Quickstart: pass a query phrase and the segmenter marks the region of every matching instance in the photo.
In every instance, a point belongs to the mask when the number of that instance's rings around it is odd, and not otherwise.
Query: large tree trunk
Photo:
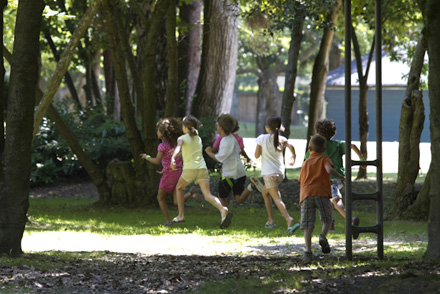
[[[431,182],[429,191],[430,205],[430,209],[428,225],[428,246],[426,251],[424,257],[428,259],[440,259],[440,180],[440,161],[438,160],[440,157],[440,85],[438,82],[440,78],[440,34],[437,33],[440,26],[440,2],[436,0],[421,1],[425,28],[424,33],[427,39],[427,49],[429,57],[429,72],[428,81],[430,108],[430,123],[431,145],[431,155],[432,161],[430,169],[431,173]]]
[[[422,92],[415,90],[410,97],[407,97],[402,103],[401,117],[399,127],[399,151],[398,174],[396,190],[393,208],[390,212],[390,216],[401,218],[405,218],[405,213],[409,206],[413,204],[417,196],[417,193],[414,188],[415,183],[420,167],[419,163],[420,157],[420,149],[419,151],[420,138],[423,128],[425,118]]]
[[[21,0],[17,12],[14,41],[14,55],[11,62],[11,69],[8,104],[7,127],[4,156],[5,160],[5,166],[0,172],[0,216],[0,254],[8,254],[14,256],[22,254],[21,242],[27,218],[26,216],[29,205],[29,180],[31,169],[31,149],[35,95],[39,74],[39,39],[44,1],[40,0]]]
[[[166,91],[165,117],[175,116],[178,90],[178,69],[176,33],[176,7],[175,0],[169,0],[168,4],[168,8],[166,20],[167,42],[168,69],[168,78]]]
[[[102,0],[95,0],[91,5],[80,21],[78,26],[73,34],[71,39],[69,43],[62,54],[60,60],[57,64],[56,70],[54,74],[49,81],[49,85],[46,89],[42,100],[38,106],[35,112],[34,125],[34,132],[33,130],[34,137],[37,132],[39,128],[41,122],[47,110],[51,104],[53,98],[67,70],[73,55],[80,41],[81,37],[89,26],[101,5]]]
[[[314,133],[314,125],[316,121],[322,118],[324,105],[324,96],[326,85],[326,80],[328,72],[328,60],[334,33],[334,27],[325,27],[320,46],[320,48],[313,67],[310,97],[309,113],[309,117],[307,135],[307,141]],[[337,0],[337,3],[331,12],[327,15],[326,20],[327,23],[332,24],[336,23],[342,4],[342,0]]]
[[[284,135],[285,137],[289,138],[290,134],[290,128],[292,112],[293,105],[296,99],[294,91],[295,91],[295,83],[297,75],[299,55],[299,51],[301,47],[301,41],[303,36],[303,32],[304,18],[296,20],[292,30],[291,35],[291,39],[289,51],[287,69],[285,79],[285,86],[283,94],[281,109],[281,116],[282,122],[285,128]]]
[[[179,9],[180,13],[180,17],[183,23],[184,27],[180,33],[179,31],[178,54],[178,65],[179,71],[178,75],[179,95],[179,103],[177,103],[177,116],[182,117],[188,114],[190,109],[194,93],[196,88],[200,70],[201,56],[200,44],[201,42],[201,27],[200,22],[202,7],[202,1],[194,1],[190,4],[182,4]]]
[[[429,198],[426,202],[426,196],[429,189],[423,188],[422,190],[425,194],[419,193],[414,189],[415,185],[415,181],[419,172],[419,162],[420,152],[419,145],[425,117],[422,97],[422,93],[419,89],[420,85],[420,78],[423,67],[426,48],[426,40],[422,35],[416,47],[409,74],[406,92],[406,98],[402,103],[402,107],[399,128],[399,151],[398,174],[394,204],[387,217],[394,218],[414,219],[414,212],[418,212],[418,219],[426,219],[429,207]],[[425,185],[429,185],[428,176],[425,181]],[[423,206],[426,211],[422,212]]]
[[[0,170],[3,170],[4,164],[3,159],[5,140],[4,131],[5,133],[4,122],[4,106],[6,97],[4,97],[4,80],[5,72],[4,61],[3,56],[4,54],[1,55],[0,74],[0,129]],[[3,32],[3,11],[7,4],[7,0],[1,0],[0,3],[1,14],[0,19],[0,27]],[[2,35],[2,45],[3,43],[3,33]]]
[[[116,81],[114,73],[113,59],[110,50],[106,49],[103,53],[103,61],[104,75],[106,92],[105,96],[106,106],[106,110],[107,116],[115,118],[115,107],[114,107],[116,92]]]
[[[238,49],[238,18],[240,10],[239,5],[229,0],[206,0],[204,12],[205,20],[203,32],[202,64],[196,94],[192,104],[192,114],[199,118],[214,114],[219,114],[223,112],[229,113],[232,100],[235,79]]]

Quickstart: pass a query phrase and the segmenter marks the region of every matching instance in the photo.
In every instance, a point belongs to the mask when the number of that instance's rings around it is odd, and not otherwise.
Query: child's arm
[[[257,159],[261,156],[262,152],[262,146],[257,144],[255,152],[255,158]]]
[[[248,163],[252,161],[251,160],[245,151],[244,148],[241,148],[241,152],[240,154],[245,158]]]
[[[331,164],[327,163],[325,166],[326,171],[332,176],[339,179],[344,185],[345,181],[345,177],[340,174],[333,168]]]
[[[163,153],[162,151],[158,151],[156,157],[152,157],[144,153],[139,155],[141,156],[141,158],[146,160],[153,164],[158,165],[160,164],[163,157]]]
[[[171,161],[170,167],[174,170],[176,169],[175,160],[175,159],[181,151],[181,149],[183,144],[183,140],[178,140],[177,142],[177,146],[175,148],[172,156]]]
[[[358,156],[360,161],[364,161],[366,159],[363,155],[359,149],[355,144],[351,144],[351,148]],[[361,168],[366,168],[366,166],[361,166]]]
[[[289,161],[289,165],[293,166],[295,164],[296,158],[296,153],[294,148],[293,145],[292,145],[286,141],[285,143],[285,147],[287,147],[290,151],[292,155],[292,156]]]
[[[209,146],[205,149],[205,151],[208,155],[209,156],[217,162],[218,162],[217,157],[216,159],[215,154],[213,150],[213,147]]]

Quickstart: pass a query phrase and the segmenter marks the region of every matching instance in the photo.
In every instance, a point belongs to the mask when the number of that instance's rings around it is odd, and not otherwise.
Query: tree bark
[[[316,121],[322,118],[324,105],[324,96],[326,85],[326,80],[328,72],[328,59],[334,34],[334,29],[327,26],[324,30],[323,36],[321,40],[320,48],[313,67],[310,97],[309,113],[309,117],[307,133],[307,142],[310,138],[314,133],[314,125]],[[342,4],[342,0],[337,0],[337,3],[331,12],[326,17],[326,21],[328,24],[332,24],[336,23]]]
[[[50,105],[55,94],[58,89],[61,82],[67,70],[70,63],[72,57],[80,41],[81,37],[89,26],[98,10],[103,0],[95,0],[87,10],[80,22],[78,26],[73,34],[71,39],[69,43],[62,54],[58,63],[54,75],[50,78],[49,84],[44,93],[43,99],[38,106],[35,112],[34,124],[34,128],[33,135],[35,136],[39,128],[41,122],[46,112]]]
[[[196,91],[196,95],[193,101],[191,110],[192,114],[199,118],[214,114],[217,115],[223,112],[229,113],[233,95],[238,49],[238,18],[240,10],[239,5],[229,0],[205,0],[204,18],[205,20],[203,31],[202,58],[202,62],[198,84]]]
[[[105,0],[105,12],[106,16],[109,42],[110,49],[113,57],[115,70],[116,81],[117,81],[121,102],[121,110],[128,140],[130,145],[136,171],[142,166],[142,160],[139,155],[143,152],[144,148],[141,136],[136,124],[133,105],[131,99],[124,56],[123,56],[120,44],[123,42],[119,37],[121,28],[118,27],[118,23],[115,4],[113,0]]]
[[[1,56],[0,73],[0,124],[1,122],[0,129],[0,170],[3,170],[4,165],[3,158],[5,142],[4,113],[4,106],[6,99],[6,97],[4,97],[4,81],[5,71],[3,55],[4,55],[3,52]],[[5,7],[7,6],[7,0],[1,0],[0,3],[1,14],[0,25],[2,31],[4,31],[3,19],[4,19],[3,15]],[[2,36],[2,44],[4,44],[3,41],[3,33]],[[3,49],[2,52],[4,51]]]
[[[286,74],[285,79],[285,84],[282,101],[281,110],[281,118],[285,129],[283,135],[288,139],[290,135],[290,128],[292,112],[293,105],[296,99],[295,92],[295,83],[297,75],[299,55],[299,53],[301,46],[301,41],[303,37],[303,32],[304,18],[303,18],[296,21],[292,29],[291,34],[291,39],[288,57],[288,61]]]
[[[440,180],[440,161],[437,159],[440,158],[440,85],[438,82],[440,78],[440,57],[438,53],[440,50],[440,34],[437,33],[440,26],[440,2],[436,0],[426,0],[421,3],[425,29],[423,32],[427,39],[427,48],[429,59],[429,72],[428,81],[430,108],[430,123],[431,145],[431,156],[432,160],[430,168],[431,174],[430,176],[432,180],[430,184],[429,194],[430,202],[430,210],[428,224],[428,246],[423,258],[428,259],[440,259]]]
[[[176,112],[176,107],[178,88],[178,70],[177,53],[176,30],[176,4],[175,0],[169,0],[168,5],[168,9],[166,19],[167,43],[168,67],[168,78],[166,92],[165,117],[175,116]]]
[[[201,38],[201,27],[200,23],[202,8],[202,1],[194,1],[190,4],[182,4],[179,9],[180,13],[180,17],[183,23],[183,29],[179,32],[178,53],[178,72],[179,97],[179,101],[177,104],[177,116],[182,117],[188,114],[191,107],[191,103],[194,95],[200,70],[201,58],[201,52],[200,48]]]
[[[8,104],[7,129],[4,154],[5,166],[0,172],[0,216],[0,254],[8,254],[15,257],[22,253],[21,242],[27,218],[27,213],[29,205],[29,180],[31,169],[31,152],[33,120],[35,101],[35,95],[39,74],[39,38],[42,20],[42,13],[44,6],[44,0],[21,0],[17,12],[13,50],[14,54],[11,63],[11,69]]]

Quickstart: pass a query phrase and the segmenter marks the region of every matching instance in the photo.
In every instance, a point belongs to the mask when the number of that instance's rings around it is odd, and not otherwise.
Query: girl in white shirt
[[[284,203],[282,200],[280,192],[278,188],[279,184],[283,181],[285,168],[284,161],[283,152],[286,147],[291,151],[292,156],[289,160],[289,165],[294,165],[296,156],[295,150],[293,146],[289,144],[286,138],[280,135],[280,131],[282,131],[281,118],[276,116],[270,116],[266,121],[265,127],[267,134],[264,134],[257,137],[256,141],[257,145],[255,153],[255,158],[262,158],[261,174],[264,180],[264,185],[262,193],[268,215],[268,220],[265,226],[267,228],[274,228],[276,225],[273,218],[272,207],[272,201],[269,195],[272,197],[273,201],[285,219],[287,224],[287,234],[293,234],[299,227],[298,223],[294,224],[294,219],[290,216]],[[252,182],[259,180],[253,177]]]

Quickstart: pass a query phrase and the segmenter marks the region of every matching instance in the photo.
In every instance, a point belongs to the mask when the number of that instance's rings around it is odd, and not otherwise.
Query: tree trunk
[[[115,109],[114,105],[116,93],[116,81],[114,75],[114,71],[113,60],[110,49],[106,49],[103,54],[103,61],[104,73],[106,92],[105,96],[106,106],[106,112],[109,117],[115,118],[115,112],[114,114]]]
[[[290,135],[290,128],[292,112],[293,105],[296,99],[295,92],[295,83],[297,75],[299,55],[299,51],[301,47],[301,41],[303,36],[303,32],[304,18],[295,21],[291,34],[291,39],[288,58],[288,62],[286,74],[285,79],[285,84],[282,101],[281,110],[281,117],[283,124],[285,128],[283,135],[288,139]]]
[[[440,50],[440,34],[437,33],[440,26],[440,2],[436,0],[421,1],[423,5],[422,10],[425,28],[423,32],[427,39],[427,48],[429,59],[429,72],[428,81],[430,108],[430,123],[431,145],[431,155],[432,161],[430,169],[431,173],[431,182],[429,191],[430,205],[430,209],[428,225],[428,246],[424,256],[427,259],[440,259],[440,180],[440,161],[438,160],[440,157],[440,85],[438,82],[440,78],[440,57],[438,53]]]
[[[4,106],[6,99],[6,97],[4,97],[4,81],[5,71],[3,55],[5,55],[3,53],[1,57],[0,72],[0,124],[1,122],[0,129],[0,170],[3,170],[4,164],[3,159],[5,142],[4,113]],[[4,9],[7,5],[7,0],[1,0],[0,3],[1,14],[0,25],[2,31],[4,31],[3,19],[4,19],[3,15]],[[2,44],[4,44],[3,41],[3,33],[2,36]],[[4,51],[3,49],[2,52]]]
[[[196,94],[192,104],[192,114],[199,118],[214,114],[229,113],[234,89],[238,49],[238,18],[240,10],[239,5],[229,0],[205,0],[204,16],[205,20],[203,31],[202,63],[200,73]]]
[[[77,91],[76,90],[74,83],[70,74],[67,70],[64,77],[64,79],[66,84],[69,90],[73,100],[76,104],[78,110],[82,110],[82,106],[79,100]],[[53,41],[52,37],[48,28],[47,27],[44,31],[44,35],[49,46],[55,59],[58,62],[60,59],[60,55],[59,57],[58,51]]]
[[[316,121],[322,118],[324,105],[324,96],[326,85],[326,80],[328,72],[328,59],[334,34],[334,27],[325,27],[320,46],[320,48],[313,67],[312,75],[309,110],[309,117],[307,133],[307,141],[314,133],[314,125]],[[337,0],[337,3],[331,12],[327,15],[326,20],[327,23],[332,24],[336,23],[342,4],[342,0]]]
[[[201,27],[200,22],[202,7],[202,1],[194,1],[190,4],[182,4],[180,7],[180,17],[184,26],[181,32],[179,32],[178,53],[178,66],[179,70],[178,77],[179,79],[178,84],[180,89],[178,97],[179,101],[177,104],[177,116],[182,117],[188,114],[190,109],[194,93],[196,88],[200,70],[201,56],[200,44],[201,42]]]
[[[29,180],[31,169],[31,153],[33,120],[35,101],[35,95],[39,74],[39,38],[42,20],[42,12],[45,5],[43,0],[21,0],[17,12],[14,41],[14,55],[11,62],[11,70],[9,91],[7,123],[7,130],[4,155],[5,163],[4,169],[0,170],[0,184],[2,188],[0,192],[0,254],[8,254],[14,256],[22,254],[21,241],[26,223],[29,204]]]
[[[420,85],[420,78],[423,67],[426,48],[426,40],[422,35],[416,47],[409,74],[406,92],[406,98],[402,103],[401,116],[399,126],[399,152],[398,173],[394,205],[386,217],[391,219],[402,218],[406,219],[415,217],[414,212],[416,211],[420,212],[427,202],[428,207],[425,207],[425,213],[417,215],[419,219],[426,219],[429,207],[429,201],[424,199],[430,189],[423,188],[424,194],[418,192],[414,190],[415,183],[419,170],[419,151],[420,136],[423,128],[424,118],[424,107],[422,97],[422,93],[419,89]],[[424,185],[428,185],[428,176]],[[418,200],[419,196],[422,199]],[[411,211],[406,210],[411,209]]]
[[[142,164],[142,160],[139,155],[143,152],[144,148],[141,136],[136,124],[133,105],[130,94],[124,56],[123,56],[120,44],[124,41],[119,38],[120,34],[119,30],[123,29],[117,25],[118,23],[115,4],[113,0],[105,0],[105,7],[108,33],[110,50],[111,50],[114,62],[116,81],[117,81],[121,102],[121,108],[124,124],[126,128],[127,137],[130,144],[132,154],[134,162],[135,169],[139,169]]]
[[[421,190],[418,192],[417,197],[414,203],[410,205],[403,216],[404,219],[411,220],[416,220],[421,221],[419,220],[427,221],[429,216],[430,205],[429,192],[431,185],[431,173],[429,169],[424,182]],[[417,191],[413,192],[417,194]]]
[[[73,55],[80,41],[81,37],[89,26],[97,12],[103,0],[95,0],[91,5],[80,21],[78,26],[73,34],[71,39],[69,43],[62,54],[58,63],[54,75],[50,78],[49,84],[44,93],[43,99],[38,106],[35,112],[34,124],[34,128],[33,135],[35,136],[39,128],[41,122],[47,110],[51,104],[53,98],[67,70]]]
[[[414,203],[417,196],[414,186],[420,167],[419,163],[420,155],[419,144],[425,118],[422,92],[415,90],[411,96],[404,100],[402,104],[401,117],[399,127],[399,151],[398,174],[396,189],[393,208],[390,212],[390,217],[401,218],[405,218],[407,208]]]
[[[178,84],[178,70],[177,53],[176,30],[176,7],[175,0],[169,0],[166,20],[167,42],[168,68],[168,78],[166,92],[165,117],[175,116],[176,112],[176,108]]]

